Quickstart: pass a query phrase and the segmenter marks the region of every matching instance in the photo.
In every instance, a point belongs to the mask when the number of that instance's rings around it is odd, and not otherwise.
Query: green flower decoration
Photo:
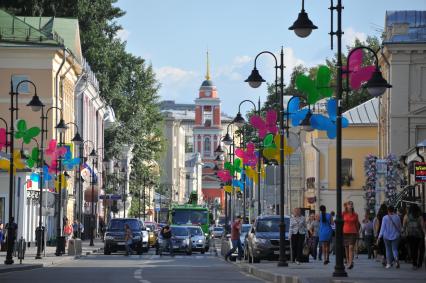
[[[224,167],[224,168],[230,172],[231,176],[233,176],[236,172],[239,173],[241,172],[242,168],[242,164],[241,159],[237,158],[238,159],[235,159],[233,164],[229,162],[225,162]]]
[[[23,141],[25,144],[29,144],[33,138],[37,136],[40,132],[40,128],[38,127],[32,127],[28,129],[27,130],[27,125],[25,120],[19,120],[16,122],[16,126],[17,130],[15,134],[15,138],[19,139],[23,139]]]
[[[330,69],[326,66],[320,66],[318,69],[315,80],[313,80],[304,74],[300,75],[296,78],[296,88],[307,96],[307,100],[308,104],[313,104],[322,99],[327,97],[331,97],[333,93],[333,89],[330,86],[331,77],[331,73]]]
[[[28,167],[30,168],[34,168],[32,167],[37,166],[39,159],[39,150],[36,146],[35,148],[33,148],[30,156],[27,160],[26,162]]]

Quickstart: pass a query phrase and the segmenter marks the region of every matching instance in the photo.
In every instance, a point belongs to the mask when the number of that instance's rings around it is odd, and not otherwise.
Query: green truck
[[[209,227],[211,222],[211,215],[208,208],[204,206],[197,204],[197,195],[193,191],[187,204],[181,204],[183,205],[176,204],[172,204],[169,211],[169,223],[172,225],[187,225],[200,226],[207,237],[211,236],[210,235]]]

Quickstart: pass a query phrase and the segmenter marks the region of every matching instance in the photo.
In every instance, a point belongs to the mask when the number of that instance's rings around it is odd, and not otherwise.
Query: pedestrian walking
[[[66,243],[70,240],[73,234],[73,228],[71,224],[72,223],[69,223],[68,219],[65,219],[64,226],[64,234],[66,241]]]
[[[343,219],[344,223],[343,228],[344,239],[345,253],[348,266],[348,269],[352,269],[354,265],[353,261],[354,257],[354,251],[355,245],[359,235],[360,225],[358,215],[354,210],[354,206],[352,201],[349,201],[344,204],[345,210],[343,213]]]
[[[0,251],[3,251],[2,248],[4,240],[3,224],[0,220]]]
[[[380,257],[381,257],[381,261],[383,266],[386,266],[386,251],[384,241],[383,239],[379,239],[379,235],[381,228],[383,217],[386,216],[387,212],[387,206],[384,202],[380,207],[378,212],[376,216],[373,221],[374,231],[374,235],[376,239],[375,251],[375,255],[376,259],[380,261]]]
[[[310,217],[307,227],[309,234],[309,242],[310,252],[314,260],[318,259],[317,258],[318,250],[317,252],[319,240],[319,215],[311,214]]]
[[[332,239],[330,245],[330,253],[334,253],[332,254],[335,255],[335,230],[336,228],[334,220],[331,224],[332,230]],[[335,213],[336,212],[332,211],[330,213],[332,219],[335,219]]]
[[[160,249],[159,253],[161,257],[163,249],[169,248],[170,255],[174,257],[172,239],[172,233],[171,229],[169,225],[165,225],[161,230],[160,235],[162,237],[163,243],[162,247],[160,247]]]
[[[74,220],[72,225],[73,233],[73,237],[74,239],[78,238],[78,235],[79,225],[77,221],[78,220]]]
[[[126,254],[124,255],[128,256],[132,254],[133,252],[131,247],[133,240],[133,233],[128,224],[125,224],[125,233],[124,238],[125,242]]]
[[[303,249],[307,236],[307,229],[305,217],[301,215],[301,208],[294,208],[294,215],[290,219],[290,224],[289,235],[291,243],[292,253],[292,261],[299,265],[302,260],[303,254]]]
[[[225,260],[228,261],[229,257],[238,249],[238,260],[242,260],[243,252],[242,245],[240,237],[241,234],[242,220],[241,216],[237,216],[236,220],[234,222],[231,227],[231,237],[232,247],[225,256]]]
[[[361,237],[367,250],[368,258],[369,259],[371,259],[373,254],[374,233],[374,228],[373,223],[370,218],[371,218],[369,214],[367,212],[361,224]]]
[[[408,213],[403,220],[403,233],[407,241],[409,246],[412,263],[413,269],[415,270],[421,267],[423,262],[423,258],[418,254],[421,249],[421,245],[422,241],[424,242],[426,232],[424,222],[419,207],[415,204],[411,204],[409,208]]]
[[[389,206],[387,215],[383,217],[380,231],[379,235],[379,239],[383,238],[385,244],[387,264],[386,267],[388,270],[392,265],[395,260],[396,265],[396,269],[400,267],[398,253],[398,246],[402,228],[401,222],[399,216],[395,214],[394,206]]]
[[[334,222],[333,218],[330,213],[326,213],[326,208],[323,204],[320,207],[320,212],[321,212],[319,216],[320,217],[319,226],[319,240],[322,250],[324,259],[324,263],[326,266],[329,262],[330,247],[330,243],[332,239],[333,232],[332,225]]]

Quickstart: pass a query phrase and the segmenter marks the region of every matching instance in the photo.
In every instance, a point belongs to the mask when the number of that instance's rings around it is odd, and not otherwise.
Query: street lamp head
[[[215,160],[216,162],[221,161],[221,155],[220,154],[216,156]]]
[[[265,83],[265,81],[259,73],[259,72],[255,67],[252,71],[248,78],[244,81],[249,83],[250,87],[254,88],[258,88],[264,81]]]
[[[302,0],[302,9],[298,16],[297,20],[295,21],[291,27],[289,27],[289,30],[294,30],[295,34],[303,39],[311,34],[312,30],[317,29],[318,27],[314,25],[312,21],[309,18],[308,14],[305,12],[304,7],[304,0]]]
[[[231,145],[233,141],[228,132],[227,132],[225,136],[223,137],[222,142],[226,145]]]
[[[246,122],[244,118],[243,117],[239,111],[233,121],[234,124],[238,126],[236,127],[242,127]]]
[[[83,143],[83,140],[79,133],[80,132],[76,132],[76,133],[72,140],[70,140],[76,144],[77,145],[81,145],[79,144]]]
[[[223,150],[220,143],[215,150],[216,151],[213,153],[217,154],[221,154],[225,152]]]
[[[36,112],[40,111],[43,106],[44,108],[44,105],[39,98],[37,94],[34,94],[34,95],[31,100],[27,105],[27,106],[31,107],[31,110],[35,112]]]
[[[392,87],[383,77],[381,72],[379,68],[376,68],[371,77],[364,85],[364,88],[366,88],[368,93],[372,96],[375,97],[381,96],[386,90],[387,88],[391,88]]]
[[[61,118],[59,122],[56,126],[55,129],[56,127],[56,131],[57,129],[59,133],[65,133],[65,132],[68,128],[68,127],[65,123],[63,119]]]
[[[310,132],[314,130],[314,129],[311,124],[311,120],[310,122],[312,116],[312,112],[309,110],[305,117],[300,124],[301,130],[305,131],[306,132]]]
[[[91,157],[97,157],[97,154],[95,149],[92,149],[91,153],[88,155]]]

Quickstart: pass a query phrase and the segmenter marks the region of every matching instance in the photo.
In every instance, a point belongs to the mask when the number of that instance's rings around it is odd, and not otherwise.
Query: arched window
[[[211,141],[209,137],[206,137],[204,140],[204,155],[211,155]]]

